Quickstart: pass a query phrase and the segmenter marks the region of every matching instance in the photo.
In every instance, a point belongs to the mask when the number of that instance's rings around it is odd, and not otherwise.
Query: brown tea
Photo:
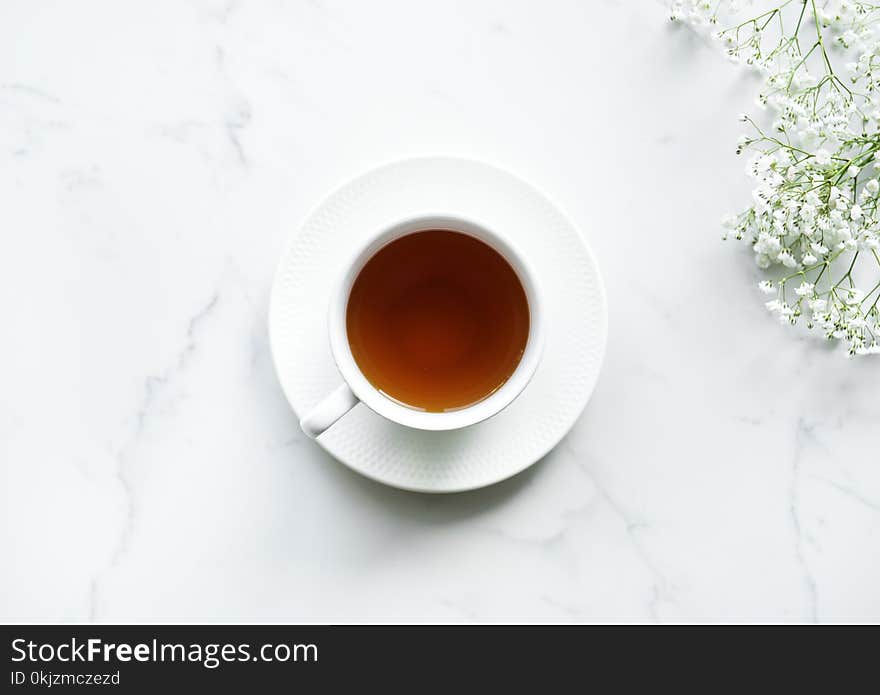
[[[363,374],[378,390],[402,404],[425,411],[440,412],[463,408],[486,398],[504,384],[519,364],[529,336],[530,317],[526,294],[516,274],[505,258],[485,243],[466,234],[447,230],[427,230],[404,236],[381,248],[363,267],[351,288],[346,315],[347,335],[353,356]]]

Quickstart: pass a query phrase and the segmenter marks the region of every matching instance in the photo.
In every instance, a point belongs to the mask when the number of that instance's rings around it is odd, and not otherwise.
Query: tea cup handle
[[[314,439],[326,430],[356,405],[360,401],[344,381],[343,383],[316,405],[300,421],[300,425],[305,434]]]

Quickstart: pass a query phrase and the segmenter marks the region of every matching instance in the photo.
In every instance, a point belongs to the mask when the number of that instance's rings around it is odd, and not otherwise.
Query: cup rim
[[[537,368],[543,349],[545,329],[543,307],[535,275],[525,258],[508,240],[485,224],[470,217],[447,213],[428,213],[408,216],[373,233],[355,251],[344,266],[331,294],[328,313],[328,328],[332,354],[342,377],[360,401],[380,415],[396,423],[413,428],[432,431],[454,430],[476,424],[491,417],[510,405],[529,383]],[[471,236],[488,244],[505,258],[517,275],[526,294],[530,315],[529,335],[524,352],[516,368],[502,386],[481,400],[464,408],[443,412],[421,411],[393,400],[374,387],[360,370],[351,352],[347,334],[346,315],[350,290],[361,269],[380,249],[398,238],[429,229],[446,229]]]

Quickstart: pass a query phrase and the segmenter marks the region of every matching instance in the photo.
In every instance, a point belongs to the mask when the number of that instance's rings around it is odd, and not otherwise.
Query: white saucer
[[[491,228],[502,230],[530,261],[539,281],[547,311],[547,333],[543,358],[529,386],[508,408],[486,421],[458,431],[426,432],[394,424],[360,404],[316,440],[332,455],[366,477],[403,489],[427,492],[463,491],[496,483],[518,473],[548,453],[572,427],[592,393],[601,366],[607,334],[607,309],[602,281],[592,253],[573,223],[536,189],[508,173],[479,162],[450,158],[422,158],[402,161],[378,168],[348,183],[324,200],[310,215],[283,254],[275,278],[269,315],[270,339],[274,362],[284,393],[298,416],[302,415],[342,382],[330,351],[327,324],[327,304],[331,288],[351,250],[370,232],[409,216],[441,213],[481,220]]]

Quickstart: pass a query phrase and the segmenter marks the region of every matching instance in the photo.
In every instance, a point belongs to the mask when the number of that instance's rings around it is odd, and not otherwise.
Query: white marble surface
[[[3,326],[0,425],[5,514],[0,581],[4,621],[486,621],[879,620],[880,607],[880,361],[852,362],[774,324],[749,286],[755,274],[747,251],[720,243],[716,220],[749,195],[742,162],[733,155],[738,113],[751,105],[753,84],[703,43],[667,24],[662,2],[471,2],[57,2],[6,0],[0,9],[0,305]],[[389,490],[351,473],[302,436],[275,380],[267,348],[266,309],[272,271],[284,241],[311,207],[340,181],[399,156],[437,153],[470,155],[513,170],[544,189],[582,225],[602,265],[609,293],[611,334],[606,364],[592,401],[571,435],[543,461],[511,481],[472,494],[432,497]]]

